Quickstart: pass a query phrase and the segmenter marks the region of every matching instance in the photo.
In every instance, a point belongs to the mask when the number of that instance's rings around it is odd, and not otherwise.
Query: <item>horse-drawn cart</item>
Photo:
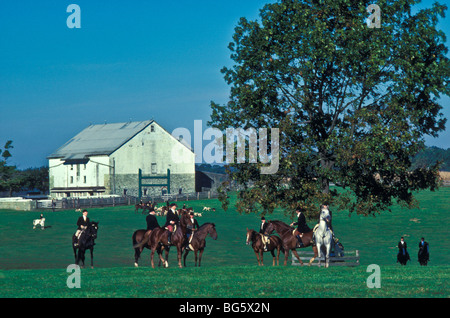
[[[329,262],[329,266],[347,266],[352,267],[360,265],[360,260],[359,249],[354,251],[345,251],[345,256],[336,256],[330,255]],[[311,251],[306,251],[300,250],[299,255],[304,264],[308,264],[310,260],[315,254]],[[315,266],[319,266],[319,261],[321,261],[321,266],[325,266],[325,258],[317,257],[311,265]],[[296,257],[291,253],[292,265],[299,266],[300,264]]]

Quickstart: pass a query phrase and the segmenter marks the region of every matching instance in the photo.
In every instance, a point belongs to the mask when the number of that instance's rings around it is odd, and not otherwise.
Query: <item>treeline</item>
[[[22,192],[32,192],[47,193],[49,189],[49,171],[48,167],[32,168],[24,170],[19,170],[14,167],[7,166],[8,169],[0,169],[0,192],[6,192],[6,195],[10,197],[13,196],[13,193]]]
[[[414,157],[412,161],[412,169],[423,167],[428,167],[433,165],[437,162],[441,162],[441,166],[440,171],[450,171],[450,148],[446,149],[441,148],[433,146],[434,147],[428,147]]]
[[[0,192],[6,192],[9,197],[13,196],[13,192],[38,191],[41,193],[47,193],[49,188],[49,167],[31,168],[23,170],[18,170],[16,166],[10,165],[8,164],[8,160],[12,157],[11,150],[14,148],[11,139],[4,144],[3,149],[0,149]]]

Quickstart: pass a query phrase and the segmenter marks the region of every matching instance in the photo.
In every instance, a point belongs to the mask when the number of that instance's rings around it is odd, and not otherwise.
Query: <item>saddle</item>
[[[194,251],[194,249],[192,245],[191,244],[194,234],[193,232],[190,236],[188,244],[188,248],[193,251]]]
[[[170,231],[171,232],[175,232],[177,228],[177,225],[175,224],[173,225],[169,225],[166,227],[164,228]]]
[[[261,237],[263,243],[266,244],[267,242],[267,245],[270,241],[270,239],[268,235],[267,236],[261,233],[258,233]]]

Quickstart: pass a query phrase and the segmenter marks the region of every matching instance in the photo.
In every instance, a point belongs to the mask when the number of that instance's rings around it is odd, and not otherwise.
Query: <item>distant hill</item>
[[[412,168],[425,167],[431,166],[437,162],[435,161],[441,161],[442,163],[440,170],[443,171],[450,171],[450,148],[446,149],[446,150],[438,147],[432,146],[434,147],[428,147],[414,157],[412,161]]]
[[[442,163],[440,171],[450,171],[450,148],[444,149],[438,147],[432,146],[434,147],[427,147],[421,152],[416,155],[412,160],[412,168],[414,169],[420,167],[427,167],[432,165],[436,163],[436,161],[441,161]],[[224,165],[198,164],[196,164],[196,170],[199,171],[217,173],[224,174],[226,173]]]

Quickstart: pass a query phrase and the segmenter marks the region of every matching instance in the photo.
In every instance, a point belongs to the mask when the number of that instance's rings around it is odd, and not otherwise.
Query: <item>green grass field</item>
[[[45,212],[46,225],[52,227],[45,230],[32,230],[32,220],[39,217],[41,211],[30,212],[0,211],[2,219],[0,226],[0,297],[148,297],[169,298],[192,297],[196,298],[263,297],[289,298],[296,297],[450,297],[450,265],[449,241],[447,236],[450,208],[450,188],[442,188],[435,192],[424,192],[417,195],[421,205],[420,209],[409,210],[398,207],[375,218],[353,215],[349,217],[347,212],[333,209],[333,226],[336,234],[347,250],[360,250],[361,266],[350,268],[327,268],[287,266],[272,267],[270,253],[265,254],[265,267],[258,267],[251,247],[245,244],[246,227],[258,229],[260,222],[258,215],[239,215],[232,207],[226,212],[222,210],[218,200],[190,201],[185,203],[199,212],[206,206],[216,207],[217,212],[204,212],[202,218],[198,218],[199,223],[215,222],[219,237],[217,241],[208,238],[201,268],[194,268],[192,252],[188,257],[188,268],[179,269],[176,265],[176,251],[172,249],[169,258],[170,269],[150,268],[149,251],[145,250],[140,261],[140,268],[134,268],[134,253],[131,242],[131,236],[134,231],[145,227],[145,215],[135,214],[133,207],[98,208],[89,210],[89,217],[100,225],[94,259],[95,269],[87,268],[81,271],[81,289],[69,289],[65,283],[70,274],[66,272],[66,267],[74,262],[70,239],[76,228],[76,221],[80,214],[72,210],[55,212]],[[430,244],[430,262],[428,267],[420,267],[417,261],[418,242],[423,235]],[[412,261],[405,267],[396,264],[397,244],[401,236],[405,237]],[[369,264],[381,265],[381,289],[369,289],[365,282],[370,275],[366,270]],[[267,219],[278,219],[288,223],[293,220],[277,210]],[[158,217],[159,224],[164,224],[164,217]],[[307,292],[299,293],[299,285]]]

